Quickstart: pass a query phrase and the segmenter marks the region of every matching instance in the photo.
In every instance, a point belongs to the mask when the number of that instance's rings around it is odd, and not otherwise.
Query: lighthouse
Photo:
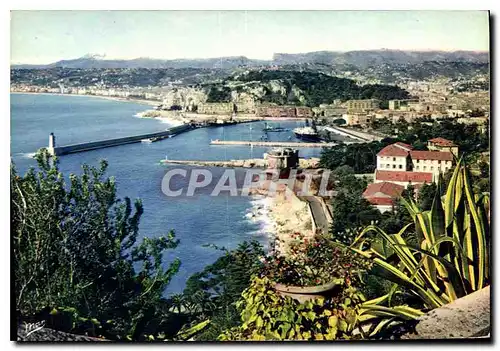
[[[50,133],[49,137],[49,141],[48,150],[49,154],[53,156],[55,155],[55,149],[56,145],[55,136],[53,133]]]

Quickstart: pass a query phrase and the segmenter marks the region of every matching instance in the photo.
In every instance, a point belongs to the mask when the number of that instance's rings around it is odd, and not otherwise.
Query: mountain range
[[[299,64],[323,64],[330,65],[347,64],[362,68],[384,64],[416,64],[429,61],[441,61],[454,62],[461,61],[479,63],[489,63],[489,52],[463,51],[408,51],[383,49],[381,50],[364,50],[343,52],[329,51],[321,51],[295,54],[279,53],[274,54],[272,60],[262,60],[250,59],[244,56],[237,56],[201,59],[174,59],[170,60],[146,58],[140,58],[128,60],[109,60],[97,55],[86,55],[78,59],[61,60],[53,63],[41,65],[31,64],[24,64],[12,65],[11,69],[39,69],[62,68],[88,69],[97,68],[189,68],[216,69],[231,69],[242,67],[269,66]]]

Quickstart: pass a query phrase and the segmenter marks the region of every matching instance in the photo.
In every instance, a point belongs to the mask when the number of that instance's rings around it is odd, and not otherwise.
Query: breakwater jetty
[[[323,129],[333,133],[336,134],[348,137],[352,139],[354,139],[360,142],[364,142],[379,141],[383,139],[384,138],[377,135],[376,135],[364,132],[333,126],[328,126],[326,127],[322,127]]]
[[[268,166],[268,162],[262,158],[255,158],[251,159],[234,160],[220,161],[213,161],[191,160],[168,160],[166,159],[160,160],[160,163],[165,165],[172,164],[176,164],[193,166],[210,167],[219,167],[232,168],[236,167],[241,168],[265,168]],[[299,167],[303,169],[315,169],[319,167],[319,158],[299,158]]]
[[[51,155],[57,156],[87,151],[104,148],[139,142],[146,139],[157,138],[166,138],[189,130],[193,128],[191,125],[184,125],[178,126],[167,129],[165,131],[118,138],[82,143],[63,146],[56,146],[55,137],[51,132],[49,139],[49,143],[48,150]]]
[[[309,143],[295,142],[273,141],[232,141],[212,140],[210,144],[213,145],[226,145],[243,146],[260,147],[258,146],[265,147],[274,147],[297,148],[303,147],[312,148],[331,147],[337,145],[337,143]],[[346,142],[349,143],[356,143],[354,142]]]

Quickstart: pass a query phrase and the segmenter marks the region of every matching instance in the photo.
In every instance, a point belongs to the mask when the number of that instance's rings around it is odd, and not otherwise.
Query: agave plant
[[[413,218],[413,222],[407,225],[395,234],[389,234],[372,224],[363,230],[350,247],[354,251],[372,259],[374,264],[374,273],[386,278],[400,287],[404,287],[421,298],[426,307],[430,309],[442,306],[456,299],[487,286],[490,278],[489,237],[489,193],[473,194],[469,171],[462,158],[455,167],[444,198],[440,196],[440,181],[431,209],[427,211],[421,211],[413,200],[401,200]],[[367,233],[374,232],[379,236],[382,242],[381,248],[364,249]],[[408,245],[403,236],[412,227],[413,225],[419,246]]]

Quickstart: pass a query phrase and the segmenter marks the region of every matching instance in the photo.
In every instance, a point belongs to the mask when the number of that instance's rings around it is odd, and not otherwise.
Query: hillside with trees
[[[409,92],[396,86],[378,84],[358,86],[355,81],[349,79],[336,77],[316,72],[284,71],[258,70],[260,71],[248,71],[242,74],[233,75],[221,83],[206,85],[206,89],[210,91],[214,89],[214,85],[221,91],[226,86],[237,92],[245,92],[263,103],[302,105],[313,107],[322,104],[331,104],[335,100],[346,101],[352,99],[378,99],[384,102],[393,99],[404,99],[409,98]],[[225,102],[222,98],[219,102]]]

